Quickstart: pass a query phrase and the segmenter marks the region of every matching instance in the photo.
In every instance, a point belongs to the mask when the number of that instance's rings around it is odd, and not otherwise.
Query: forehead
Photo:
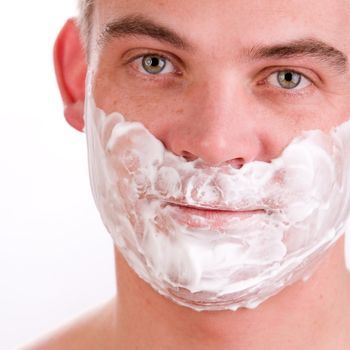
[[[350,55],[350,32],[343,29],[350,27],[350,0],[314,0],[305,2],[304,0],[252,0],[248,2],[244,0],[223,0],[219,1],[207,0],[146,0],[97,0],[95,10],[93,27],[96,37],[102,32],[107,24],[119,18],[132,15],[142,15],[175,31],[198,46],[212,50],[221,50],[226,47],[233,50],[240,45],[260,45],[292,40],[304,37],[316,37],[335,46],[342,51]]]

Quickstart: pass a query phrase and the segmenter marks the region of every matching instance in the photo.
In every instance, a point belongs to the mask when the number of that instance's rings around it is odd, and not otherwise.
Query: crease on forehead
[[[178,34],[174,36],[172,30],[164,25],[162,26],[151,18],[143,15],[141,8],[138,13],[134,13],[118,18],[116,12],[119,7],[122,13],[128,13],[127,8],[131,7],[128,2],[119,1],[93,0],[80,0],[80,2],[86,4],[80,7],[85,10],[89,8],[87,15],[92,16],[86,20],[96,22],[94,39],[97,50],[100,43],[108,38],[119,37],[129,35],[142,35],[156,37],[161,41],[171,41],[173,45],[182,48],[189,48],[188,42]],[[328,42],[320,41],[324,38],[308,37],[297,37],[293,40],[284,42],[282,41],[274,43],[271,45],[260,46],[259,41],[254,46],[243,48],[242,53],[252,58],[289,58],[307,56],[317,58],[324,62],[328,62],[333,65],[333,69],[343,74],[348,68],[348,52],[341,52],[337,45],[341,46],[342,51],[345,45],[342,41],[333,44]],[[335,12],[339,14],[339,24],[346,22],[346,17],[350,22],[350,0],[345,0],[334,3]],[[101,15],[109,21],[107,25],[100,23]],[[91,34],[91,25],[84,28]],[[348,44],[350,53],[350,33],[347,37],[349,42]],[[148,26],[144,25],[147,20]]]
[[[348,58],[346,54],[329,44],[316,38],[307,37],[305,38],[298,38],[294,40],[262,46],[258,44],[242,50],[242,57],[249,58],[253,60],[264,59],[273,59],[312,57],[328,64],[342,74],[348,69]],[[179,33],[167,26],[139,13],[134,13],[112,20],[106,24],[98,36],[98,46],[103,47],[115,39],[131,37],[148,37],[182,50],[190,51],[194,51],[196,47],[195,43],[191,43]]]

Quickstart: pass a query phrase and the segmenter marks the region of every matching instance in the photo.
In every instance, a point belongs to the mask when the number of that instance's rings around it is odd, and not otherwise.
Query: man
[[[281,155],[290,142],[304,131],[318,129],[327,133],[350,118],[350,70],[348,62],[350,54],[350,1],[344,1],[224,1],[96,0],[82,1],[80,29],[72,19],[66,23],[57,40],[55,48],[55,63],[58,81],[65,108],[65,117],[72,126],[81,131],[84,127],[85,80],[88,66],[92,72],[92,93],[95,104],[108,115],[113,112],[121,112],[128,121],[141,122],[168,151],[190,163],[200,159],[207,169],[231,167],[238,170],[253,162],[268,164]],[[273,349],[291,349],[344,350],[350,348],[350,276],[344,265],[344,239],[340,238],[324,253],[317,269],[307,281],[298,280],[288,283],[250,307],[245,299],[229,300],[231,306],[209,309],[207,299],[193,300],[190,293],[173,296],[157,289],[151,277],[143,276],[129,258],[127,249],[121,255],[119,247],[115,248],[118,293],[114,300],[36,345],[32,349],[182,349],[242,349],[246,350]],[[218,230],[223,214],[214,209],[207,208],[197,215],[209,221],[213,219]],[[237,216],[244,222],[244,215],[257,215],[247,210]],[[95,186],[97,202],[101,199]],[[238,210],[227,213],[234,216]],[[294,245],[296,235],[290,239]],[[92,132],[90,139],[98,136]],[[110,142],[113,132],[109,131]]]

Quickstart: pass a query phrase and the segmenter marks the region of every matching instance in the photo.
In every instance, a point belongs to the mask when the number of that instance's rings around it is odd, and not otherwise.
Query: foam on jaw
[[[320,131],[309,131],[294,139],[279,157],[268,163],[256,161],[246,164],[238,170],[226,164],[220,167],[210,167],[200,160],[188,161],[169,152],[141,123],[125,121],[124,117],[118,113],[107,115],[95,106],[93,98],[89,93],[86,100],[86,125],[91,183],[95,199],[103,220],[115,243],[128,263],[140,277],[150,284],[161,294],[179,304],[198,310],[235,310],[241,307],[253,308],[291,283],[309,277],[327,250],[343,234],[350,210],[349,168],[350,122],[346,122],[328,134]],[[255,214],[242,218],[227,216],[219,226],[209,218],[184,212],[179,205],[226,210],[259,210]]]

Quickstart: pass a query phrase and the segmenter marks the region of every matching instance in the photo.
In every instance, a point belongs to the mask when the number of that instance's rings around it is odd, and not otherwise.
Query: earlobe
[[[69,124],[81,132],[84,127],[84,110],[85,88],[85,80],[87,69],[86,56],[80,40],[80,33],[74,19],[69,19],[65,24],[58,36],[55,43],[54,50],[54,62],[57,81],[64,105],[64,114],[66,119]]]

